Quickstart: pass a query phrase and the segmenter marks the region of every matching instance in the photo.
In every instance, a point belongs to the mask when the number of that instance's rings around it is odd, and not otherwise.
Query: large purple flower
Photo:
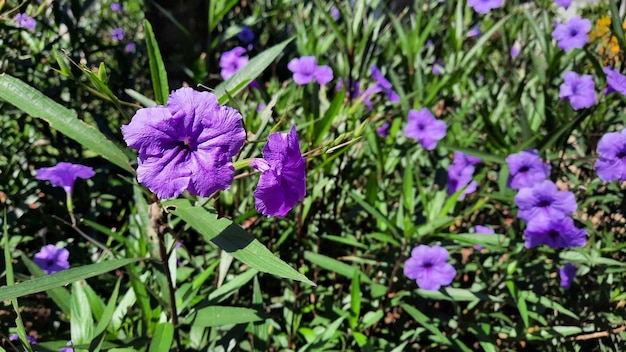
[[[524,232],[525,236],[525,244],[526,248],[532,248],[541,245],[546,245],[552,248],[568,248],[586,245],[586,230],[577,228],[574,224],[572,217],[564,217],[560,218],[554,217],[545,219],[541,221],[538,219],[529,221]]]
[[[306,193],[306,176],[305,161],[301,154],[296,129],[293,125],[289,133],[276,132],[269,135],[267,143],[263,149],[263,159],[255,158],[250,165],[262,172],[257,188],[254,192],[256,208],[258,212],[267,216],[277,216],[282,217],[288,213],[297,203],[303,199]]]
[[[464,199],[466,195],[475,192],[477,187],[476,181],[473,181],[472,178],[474,171],[474,166],[470,165],[466,165],[453,163],[448,167],[448,173],[447,194],[451,195],[455,193],[467,185],[467,186],[458,198],[460,200]]]
[[[614,132],[605,134],[600,140],[598,144],[597,149],[599,156],[596,162],[595,167],[599,178],[604,181],[612,181],[617,180],[622,181],[626,181],[626,128],[620,133]]]
[[[36,21],[31,17],[25,13],[18,13],[15,17],[14,19],[18,27],[24,28],[29,30],[32,31],[35,29],[36,25]]]
[[[509,176],[507,184],[511,189],[519,189],[532,186],[548,177],[551,168],[549,164],[543,162],[540,157],[537,150],[525,150],[518,153],[510,155],[505,159],[509,168]]]
[[[228,189],[233,181],[235,169],[230,161],[244,144],[246,134],[242,126],[242,117],[236,109],[219,105],[215,95],[207,92],[198,92],[191,88],[181,88],[171,93],[167,106],[160,106],[145,108],[138,110],[129,124],[122,126],[122,132],[125,140],[129,147],[138,150],[138,160],[137,177],[139,182],[145,185],[160,198],[175,197],[187,189],[191,194],[206,197],[219,190]]]
[[[221,75],[224,80],[228,79],[246,65],[249,61],[248,56],[242,56],[246,51],[246,49],[242,47],[236,47],[232,49],[223,53],[220,58],[219,65],[221,68]]]
[[[323,85],[331,81],[333,77],[332,69],[326,65],[317,65],[315,56],[304,56],[306,57],[294,58],[288,64],[288,68],[293,74],[294,81],[299,85],[304,85],[309,83],[315,79],[319,84]]]
[[[408,114],[408,123],[405,128],[405,132],[406,136],[416,139],[426,150],[433,150],[436,146],[438,141],[446,136],[446,126],[445,122],[436,119],[427,108],[423,108],[418,111],[414,110],[410,110]]]
[[[547,180],[537,184],[531,188],[524,188],[520,189],[514,199],[519,208],[518,217],[532,223],[540,223],[550,219],[558,219],[566,217],[577,209],[577,206],[574,194],[569,191],[560,191],[552,181]]]
[[[592,106],[596,103],[596,99],[595,88],[593,78],[591,75],[585,75],[579,76],[576,72],[569,71],[564,74],[564,82],[561,86],[559,96],[560,98],[569,100],[571,105],[574,110],[578,110],[584,108],[588,108]]]
[[[372,76],[376,81],[376,85],[379,91],[383,91],[386,95],[390,102],[399,102],[400,100],[398,95],[392,88],[391,82],[386,79],[382,74],[382,73],[378,67],[373,64],[370,69]]]
[[[478,13],[483,14],[487,13],[492,9],[501,7],[503,4],[504,0],[468,0],[468,4],[472,9]]]
[[[559,269],[559,273],[561,280],[561,284],[560,284],[565,290],[569,289],[576,275],[576,271],[577,271],[576,267],[572,262],[568,262],[566,265]]]
[[[52,274],[69,268],[70,266],[68,261],[69,255],[69,251],[64,248],[58,248],[51,244],[42,247],[41,252],[35,253],[33,261],[47,274]]]
[[[552,36],[558,41],[558,47],[566,51],[576,48],[582,48],[589,40],[588,34],[591,29],[591,22],[578,16],[574,16],[566,24],[558,24],[552,33]]]
[[[90,167],[78,164],[74,164],[65,162],[61,162],[52,167],[42,168],[36,170],[36,179],[41,180],[49,180],[53,186],[62,187],[68,194],[72,193],[75,182],[77,178],[87,179],[93,177],[95,174],[94,170]]]
[[[617,69],[613,69],[606,67],[603,69],[606,76],[608,86],[605,91],[605,94],[616,91],[621,94],[626,96],[626,76],[622,75]]]
[[[440,287],[450,285],[456,275],[456,271],[452,265],[448,263],[449,255],[448,251],[444,248],[437,245],[431,247],[424,245],[419,245],[412,250],[410,258],[405,262],[404,274],[408,277],[415,280],[420,288],[426,290],[439,290]]]

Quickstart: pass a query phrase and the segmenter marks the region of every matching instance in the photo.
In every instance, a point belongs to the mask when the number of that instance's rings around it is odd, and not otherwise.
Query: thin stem
[[[112,251],[103,244],[98,241],[85,233],[77,226],[75,218],[72,212],[70,215],[72,221],[71,223],[66,220],[55,215],[52,215],[52,217],[62,222],[66,225],[74,229],[78,234],[104,251],[114,257],[116,256]]]
[[[168,262],[168,256],[165,241],[165,234],[168,228],[164,219],[163,212],[158,203],[155,202],[150,205],[149,212],[152,226],[158,236],[159,248],[160,256],[163,267],[163,271],[167,281],[169,301],[170,318],[174,327],[174,333],[177,347],[177,351],[182,351],[181,338],[178,329],[178,318],[176,304],[175,291],[170,272]]]

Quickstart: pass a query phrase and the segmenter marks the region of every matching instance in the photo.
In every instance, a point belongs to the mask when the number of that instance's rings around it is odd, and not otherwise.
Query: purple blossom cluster
[[[567,248],[586,245],[586,231],[575,226],[573,220],[570,216],[577,208],[575,197],[571,191],[561,191],[551,180],[546,180],[550,171],[550,166],[542,161],[536,150],[527,150],[510,156],[506,158],[510,173],[508,185],[512,188],[519,190],[514,200],[519,209],[518,217],[526,221],[525,238],[525,244],[528,249],[541,245],[546,245],[552,248]]]
[[[34,31],[36,26],[36,21],[31,17],[25,13],[18,13],[15,17],[14,19],[18,27],[30,30],[30,31]]]
[[[454,160],[448,169],[448,176],[447,191],[448,195],[452,195],[465,187],[458,199],[462,200],[466,195],[476,191],[477,183],[472,179],[475,169],[475,165],[481,162],[482,159],[474,156],[468,155],[458,151],[454,151]]]

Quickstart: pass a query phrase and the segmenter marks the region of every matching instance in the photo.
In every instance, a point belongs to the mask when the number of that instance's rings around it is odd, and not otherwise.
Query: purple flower
[[[257,188],[254,192],[256,208],[258,212],[267,216],[274,216],[283,217],[300,201],[304,198],[306,191],[306,176],[305,161],[301,154],[297,132],[294,124],[289,133],[276,132],[269,135],[267,143],[263,149],[263,159],[256,158],[250,165],[262,172]]]
[[[136,49],[136,44],[134,42],[130,42],[125,46],[124,51],[128,53],[134,52]]]
[[[259,105],[257,107],[256,112],[259,113],[264,109],[266,105],[263,103],[259,103]]]
[[[242,126],[242,117],[237,110],[226,106],[220,106],[215,95],[207,92],[199,92],[187,87],[172,92],[166,105],[139,109],[133,117],[129,125],[122,125],[122,133],[128,146],[138,151],[138,160],[137,177],[139,182],[145,185],[160,198],[174,197],[186,190],[193,195],[207,197],[216,191],[228,189],[233,181],[235,170],[231,162],[232,157],[236,155],[244,143],[246,134]]]
[[[510,56],[513,58],[515,58],[519,56],[520,52],[520,48],[519,44],[516,43],[512,45],[510,49]]]
[[[463,167],[468,166],[472,166],[482,162],[482,159],[478,157],[466,154],[459,151],[455,151],[454,154],[454,164],[460,165]]]
[[[219,65],[222,69],[220,74],[225,81],[237,72],[246,65],[249,61],[248,56],[242,56],[246,51],[246,49],[242,47],[236,47],[231,50],[227,51],[223,53],[220,58]]]
[[[432,71],[433,75],[441,75],[444,71],[444,66],[443,66],[441,61],[440,60],[436,60],[432,67]]]
[[[254,41],[255,37],[254,32],[248,27],[246,26],[241,29],[237,36],[240,41],[245,44],[248,44]]]
[[[370,68],[371,76],[376,80],[376,84],[378,88],[386,94],[390,102],[399,102],[400,98],[396,92],[392,88],[392,84],[384,77],[379,69],[374,64]]]
[[[436,146],[438,141],[446,136],[446,126],[445,122],[436,119],[427,108],[423,108],[418,111],[414,110],[410,110],[408,114],[408,123],[405,129],[406,136],[412,138],[417,139],[420,144],[427,150],[433,150]]]
[[[460,200],[464,199],[466,195],[475,192],[477,184],[472,179],[474,171],[474,166],[468,165],[465,166],[461,164],[451,164],[448,169],[448,173],[447,194],[451,195],[455,193],[467,185],[467,186],[460,196],[457,198]]]
[[[49,180],[53,186],[59,187],[63,187],[66,193],[71,194],[73,190],[74,184],[77,178],[87,179],[93,177],[95,174],[94,170],[90,167],[78,164],[74,164],[65,162],[61,162],[54,166],[46,168],[41,168],[36,170],[36,179],[41,180]]]
[[[468,0],[468,4],[472,9],[478,13],[483,14],[488,13],[491,9],[498,8],[502,6],[504,0]]]
[[[339,19],[341,14],[339,9],[337,7],[333,6],[330,10],[330,14],[332,18],[336,21]]]
[[[474,228],[474,232],[477,234],[495,234],[495,231],[487,226],[477,225]],[[477,250],[481,250],[485,247],[479,245],[475,245],[474,248]]]
[[[346,81],[348,82],[348,87],[346,87],[346,92],[348,92],[350,88],[351,90],[352,88],[352,97],[358,97],[360,94],[360,82],[356,81],[351,80],[353,79],[348,78]],[[343,89],[344,87],[344,80],[340,76],[337,81],[336,88],[334,88],[338,91]]]
[[[605,134],[600,140],[598,144],[597,149],[599,156],[596,162],[595,167],[599,178],[604,181],[608,182],[616,180],[622,181],[626,181],[626,128],[620,133],[614,132]]]
[[[572,262],[568,262],[566,265],[561,268],[560,267],[559,273],[561,280],[561,284],[560,284],[565,290],[569,289],[576,275],[576,271],[577,271],[576,267]]]
[[[33,344],[37,344],[37,340],[33,337],[29,335],[26,335],[28,343]],[[16,333],[12,335],[9,338],[10,341],[15,341],[19,339],[19,335]]]
[[[532,223],[540,223],[550,219],[558,219],[566,217],[577,209],[577,206],[574,194],[569,191],[560,191],[552,181],[547,180],[537,184],[531,188],[524,188],[520,189],[514,199],[519,208],[518,217]]]
[[[571,5],[571,1],[573,0],[555,0],[555,4],[564,8],[565,9],[569,9],[567,8]]]
[[[415,279],[419,288],[426,290],[439,290],[441,286],[445,286],[450,285],[456,275],[456,271],[452,265],[448,263],[449,255],[448,251],[444,248],[437,245],[431,247],[424,245],[419,245],[412,250],[410,258],[405,262],[404,274],[411,279]]]
[[[537,150],[525,150],[518,153],[510,155],[506,158],[506,160],[509,170],[509,177],[507,183],[508,187],[515,189],[519,189],[533,186],[537,183],[547,178],[550,172],[551,168],[549,164],[543,162],[540,157]]]
[[[35,29],[36,25],[36,21],[31,17],[24,13],[18,13],[15,17],[14,19],[17,24],[18,27],[27,29],[31,31]]]
[[[588,41],[588,33],[591,28],[591,22],[578,16],[574,16],[566,24],[558,24],[552,33],[553,38],[557,40],[558,44],[558,47],[566,51],[576,48],[582,48]]]
[[[376,129],[377,134],[382,137],[386,139],[389,135],[388,129],[390,125],[388,124],[390,123],[386,122]]]
[[[112,2],[110,6],[111,10],[115,11],[113,12],[118,12],[120,11],[122,7],[121,3],[116,2]]]
[[[479,37],[483,34],[482,33],[480,29],[480,25],[479,24],[475,24],[477,25],[472,26],[468,32],[467,35],[468,38],[473,37]]]
[[[333,77],[332,69],[326,65],[317,65],[315,56],[307,56],[293,59],[288,63],[288,68],[293,74],[294,81],[299,85],[304,85],[309,83],[315,79],[319,84],[323,85],[331,81]]]
[[[605,89],[605,94],[616,91],[621,94],[626,96],[626,76],[622,75],[617,69],[613,69],[606,67],[603,69],[606,76],[608,86],[606,90]]]
[[[112,41],[116,42],[121,41],[124,37],[124,32],[122,28],[114,28],[116,29],[112,29],[111,32]]]
[[[564,82],[561,86],[559,96],[560,98],[569,100],[571,105],[574,110],[591,107],[596,103],[596,99],[595,88],[593,78],[591,75],[585,75],[579,76],[576,72],[569,71],[564,74]]]
[[[541,245],[546,245],[552,248],[568,248],[582,246],[586,245],[586,230],[577,228],[574,224],[572,217],[564,217],[562,218],[547,218],[541,221],[539,219],[528,222],[527,226],[524,232],[525,236],[525,244],[526,248],[532,248]]]
[[[51,244],[42,247],[41,252],[35,253],[33,261],[47,274],[52,274],[69,268],[70,266],[68,261],[69,255],[69,251],[64,248],[58,248]]]

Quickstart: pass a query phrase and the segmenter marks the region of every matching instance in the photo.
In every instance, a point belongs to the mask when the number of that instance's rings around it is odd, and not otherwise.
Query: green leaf
[[[240,324],[258,321],[264,319],[263,313],[253,309],[240,307],[210,306],[198,310],[195,314],[192,325],[195,326],[210,327],[234,324]]]
[[[226,93],[234,96],[241,90],[247,86],[247,84],[255,79],[281,54],[284,49],[294,38],[291,38],[269,48],[250,60],[244,67],[227,80],[219,84],[215,89],[214,94],[218,97],[220,104],[226,103],[227,98]]]
[[[194,206],[188,199],[175,199],[163,202],[163,206],[169,211],[181,218],[202,235],[206,241],[210,241],[251,267],[276,276],[304,282],[311,285],[315,284],[272,253],[262,244],[240,226],[225,218],[218,219],[217,214],[199,206]]]
[[[40,292],[63,286],[76,281],[100,275],[123,266],[146,259],[147,258],[127,258],[123,259],[110,260],[94,264],[87,265],[62,271],[43,277],[30,280],[11,286],[0,287],[0,301],[11,299]]]
[[[156,103],[162,105],[166,105],[169,94],[168,78],[158,44],[155,37],[151,24],[146,20],[144,20],[144,31],[149,59],[149,63],[153,87]]]
[[[62,312],[68,315],[70,314],[70,303],[71,295],[66,289],[61,287],[57,287],[46,291],[46,294],[58,305]],[[21,259],[32,275],[37,278],[46,276],[43,270],[36,264],[23,254],[22,253]]]
[[[116,165],[134,174],[135,172],[123,151],[94,127],[77,118],[76,112],[66,108],[50,99],[37,90],[18,79],[3,73],[0,77],[0,98],[5,100],[31,116],[43,119],[50,124],[50,126]]]
[[[153,337],[152,341],[150,344],[149,352],[169,351],[173,341],[174,333],[174,328],[172,324],[168,322],[164,322],[157,325]]]
[[[73,343],[78,345],[90,342],[93,334],[94,323],[88,298],[83,289],[82,283],[77,281],[73,283],[72,287],[71,304],[71,317],[70,321],[71,335],[71,339]]]
[[[359,271],[355,271],[352,279],[351,286],[351,290],[350,297],[351,295],[350,306],[350,314],[348,320],[350,328],[354,330],[358,323],[360,315],[361,307],[361,293],[360,286]]]
[[[113,315],[117,306],[117,300],[121,281],[122,280],[118,279],[110,299],[95,329],[94,336],[90,344],[90,351],[98,352],[102,347],[103,342],[106,335],[106,331],[108,327],[111,322]]]

